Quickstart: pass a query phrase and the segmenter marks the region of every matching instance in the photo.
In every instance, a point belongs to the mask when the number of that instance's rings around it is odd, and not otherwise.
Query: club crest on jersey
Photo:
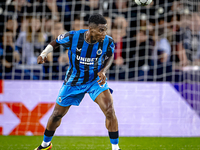
[[[75,49],[80,52],[81,51],[81,47],[80,49],[78,48]]]
[[[96,53],[98,54],[96,55],[101,55],[102,53],[102,49],[98,49]]]

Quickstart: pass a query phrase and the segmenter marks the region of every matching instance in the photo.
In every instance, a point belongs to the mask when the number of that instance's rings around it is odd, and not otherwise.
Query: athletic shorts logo
[[[59,101],[61,104],[62,101],[61,97],[59,97]]]
[[[101,55],[102,54],[102,50],[100,49],[97,50],[97,55]]]
[[[102,85],[99,84],[99,85],[102,89],[104,87],[106,83],[105,83]]]

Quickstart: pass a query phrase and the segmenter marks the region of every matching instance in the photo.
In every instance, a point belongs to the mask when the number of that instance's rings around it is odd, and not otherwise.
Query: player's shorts
[[[61,106],[66,107],[72,105],[78,106],[82,100],[85,94],[88,93],[93,101],[95,101],[96,98],[99,94],[108,89],[110,89],[111,94],[114,91],[108,87],[107,82],[102,86],[99,85],[97,81],[98,80],[95,80],[91,82],[83,85],[75,86],[71,86],[63,84],[59,92],[56,102],[58,104]]]

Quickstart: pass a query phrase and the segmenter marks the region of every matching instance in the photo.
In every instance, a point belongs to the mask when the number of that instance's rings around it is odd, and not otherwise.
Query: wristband
[[[53,51],[53,46],[49,44],[48,44],[46,48],[44,49],[40,55],[42,58],[43,60],[45,56],[46,58],[48,54]]]

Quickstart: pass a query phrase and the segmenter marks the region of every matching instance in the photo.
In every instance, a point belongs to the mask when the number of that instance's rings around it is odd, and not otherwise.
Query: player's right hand
[[[38,64],[42,64],[46,62],[46,57],[44,57],[44,59],[40,56],[38,56],[37,61]]]

